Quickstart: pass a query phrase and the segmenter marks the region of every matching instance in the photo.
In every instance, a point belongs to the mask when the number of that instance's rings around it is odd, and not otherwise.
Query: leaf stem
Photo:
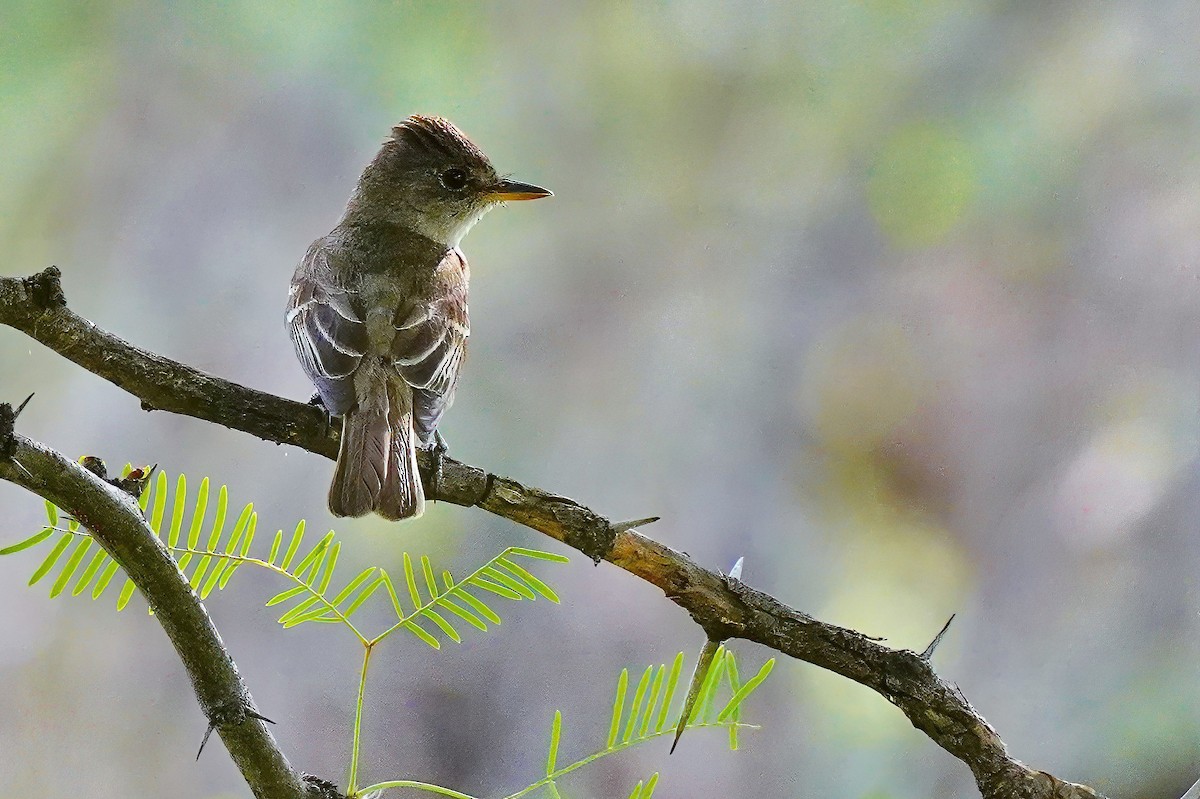
[[[472,796],[440,786],[412,780],[393,780],[385,782],[378,783],[363,789],[361,793],[366,794],[391,788],[412,788],[425,791],[454,799],[478,799]]]
[[[617,743],[610,747],[555,770],[555,771],[515,793],[508,795],[503,799],[519,799],[567,774],[606,756],[614,754],[644,742],[668,735],[673,734],[674,730],[663,730]],[[760,729],[758,725],[727,721],[715,722],[688,723],[687,729],[722,728],[734,727],[744,729]]]
[[[350,769],[347,794],[351,797],[357,796],[357,783],[364,698],[370,658],[373,650],[373,644],[367,643],[364,647],[364,652],[359,684],[357,694]]]

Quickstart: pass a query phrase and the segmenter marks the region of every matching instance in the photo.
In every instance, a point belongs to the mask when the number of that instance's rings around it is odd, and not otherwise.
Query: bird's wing
[[[393,361],[399,373],[412,388],[414,397],[414,426],[422,442],[429,443],[442,415],[452,402],[455,388],[465,354],[469,328],[467,300],[468,271],[465,259],[456,248],[445,253],[435,273],[435,297],[430,301],[402,308],[395,317],[396,333],[392,348]]]
[[[287,323],[293,343],[303,368],[316,387],[327,409],[331,414],[342,415],[356,403],[353,374],[368,346],[367,328],[351,303],[352,292],[334,282],[326,251],[318,241],[311,248],[293,278],[289,296]]]

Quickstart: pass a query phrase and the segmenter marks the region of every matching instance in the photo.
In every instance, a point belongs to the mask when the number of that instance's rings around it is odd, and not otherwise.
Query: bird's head
[[[543,188],[501,177],[483,152],[450,122],[439,117],[411,116],[393,128],[391,137],[362,176],[360,191],[367,191],[383,200],[395,220],[439,243],[456,246],[469,229],[489,210],[507,201],[528,200],[551,196],[551,192]]]

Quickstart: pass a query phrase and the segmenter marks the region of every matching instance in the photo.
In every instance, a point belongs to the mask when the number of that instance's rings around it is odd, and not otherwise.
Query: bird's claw
[[[431,498],[436,500],[438,495],[443,475],[444,456],[448,451],[448,446],[440,431],[434,430],[433,442],[429,448],[432,461],[432,466],[430,476],[430,490]]]
[[[319,408],[325,413],[326,425],[332,429],[336,416],[331,412],[321,396],[319,392],[314,392],[306,404],[315,407]]]

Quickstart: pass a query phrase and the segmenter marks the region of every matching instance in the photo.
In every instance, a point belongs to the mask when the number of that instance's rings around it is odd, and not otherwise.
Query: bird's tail
[[[424,509],[424,496],[416,459],[415,439],[412,421],[412,395],[409,386],[386,380],[344,416],[339,454],[329,494],[329,507],[332,515],[358,517],[373,511],[390,520],[399,520],[420,516]]]

